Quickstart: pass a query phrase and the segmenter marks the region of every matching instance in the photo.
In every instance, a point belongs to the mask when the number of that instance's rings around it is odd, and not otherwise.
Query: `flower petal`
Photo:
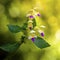
[[[35,38],[31,38],[31,39],[34,43],[35,39]]]
[[[30,17],[29,15],[29,18],[33,18],[35,17],[31,15]]]
[[[44,33],[42,31],[41,36],[44,37]]]
[[[37,16],[41,16],[38,12]]]

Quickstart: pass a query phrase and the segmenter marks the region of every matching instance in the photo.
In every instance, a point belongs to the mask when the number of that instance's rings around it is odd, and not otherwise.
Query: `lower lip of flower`
[[[33,18],[34,18],[32,15],[28,17]]]
[[[40,16],[40,14],[37,14],[37,16]]]
[[[41,36],[44,37],[44,33],[42,31]]]
[[[35,39],[35,38],[31,38],[31,39],[34,43]]]

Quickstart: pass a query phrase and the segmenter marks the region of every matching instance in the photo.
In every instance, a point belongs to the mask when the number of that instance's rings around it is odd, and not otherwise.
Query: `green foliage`
[[[17,33],[21,31],[21,27],[16,25],[7,25],[9,29],[12,33]]]
[[[19,47],[23,44],[24,40],[25,37],[23,35],[21,38],[21,41],[16,42],[12,43],[5,44],[1,46],[0,45],[0,50],[1,56],[0,54],[0,59],[2,59],[2,60],[6,58],[7,59],[8,59],[15,55],[15,54]]]
[[[36,22],[34,18],[33,20],[33,27],[37,26],[36,25]]]
[[[2,49],[4,51],[9,52],[13,52],[17,50],[19,48],[20,44],[21,43],[16,42],[18,43],[9,43],[5,45],[1,46],[0,45],[0,49]]]
[[[22,30],[26,30],[27,26],[27,23],[24,23],[22,27]]]
[[[37,37],[34,42],[34,44],[38,47],[42,49],[43,48],[49,47],[50,46],[43,38],[39,37]]]

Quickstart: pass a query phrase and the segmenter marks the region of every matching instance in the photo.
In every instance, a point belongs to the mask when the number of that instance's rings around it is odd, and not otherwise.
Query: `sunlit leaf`
[[[43,38],[39,37],[37,37],[34,42],[34,44],[38,47],[42,49],[43,48],[49,47],[50,46]]]
[[[17,25],[8,25],[9,30],[13,33],[17,33],[21,31],[21,27]]]

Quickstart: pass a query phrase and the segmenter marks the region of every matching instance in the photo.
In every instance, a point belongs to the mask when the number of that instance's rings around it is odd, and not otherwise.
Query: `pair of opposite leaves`
[[[14,43],[9,43],[5,45],[1,46],[0,45],[0,49],[1,49],[7,52],[13,52],[17,50],[20,46],[22,43],[16,42]],[[49,47],[51,45],[47,43],[43,38],[39,37],[38,37],[34,39],[36,40],[33,42],[37,47],[42,49],[43,48]],[[22,27],[21,27],[17,25],[7,25],[10,32],[11,31],[13,33],[17,33],[22,31],[25,30],[26,30],[27,24],[26,22]],[[22,39],[23,41],[23,38]]]

